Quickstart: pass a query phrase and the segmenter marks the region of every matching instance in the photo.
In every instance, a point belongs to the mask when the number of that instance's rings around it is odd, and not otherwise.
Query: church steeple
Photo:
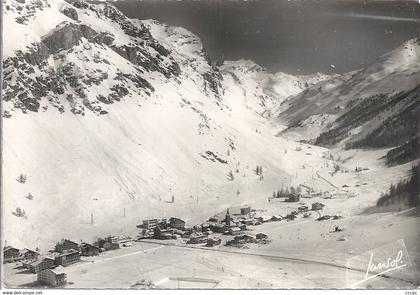
[[[227,226],[229,227],[231,224],[231,219],[229,211],[229,210],[228,208],[225,216],[225,221]]]

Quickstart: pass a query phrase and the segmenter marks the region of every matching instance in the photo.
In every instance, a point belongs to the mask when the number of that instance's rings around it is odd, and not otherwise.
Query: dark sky
[[[326,73],[336,72],[341,73],[357,69],[373,61],[379,56],[397,47],[403,42],[416,35],[416,29],[420,27],[420,5],[417,1],[341,0],[269,0],[239,1],[205,0],[198,1],[186,0],[181,1],[155,0],[126,0],[113,3],[130,18],[153,19],[172,25],[184,27],[198,35],[202,40],[211,57],[215,59],[223,55],[226,60],[251,59],[273,72],[280,71],[296,74],[306,74],[320,71]]]

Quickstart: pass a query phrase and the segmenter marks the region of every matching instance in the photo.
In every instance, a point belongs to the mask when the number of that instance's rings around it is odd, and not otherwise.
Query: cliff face
[[[155,89],[146,79],[148,74],[154,72],[169,80],[180,76],[180,67],[174,60],[169,51],[152,37],[148,29],[142,24],[135,25],[112,6],[95,6],[79,1],[51,1],[53,2],[29,1],[23,4],[33,13],[25,12],[19,2],[5,2],[6,26],[13,20],[27,42],[26,47],[17,48],[11,43],[5,43],[4,78],[4,92],[5,110],[10,116],[14,110],[37,112],[52,106],[63,112],[67,109],[73,113],[83,115],[87,109],[97,114],[106,114],[105,105],[118,101],[132,93],[149,96]],[[25,32],[25,27],[38,26],[38,31],[47,32],[40,36],[34,32]],[[45,10],[53,21],[43,19]],[[118,65],[124,62],[120,59],[126,60],[125,68]],[[93,84],[99,91],[92,91]],[[18,22],[23,17],[25,22]]]

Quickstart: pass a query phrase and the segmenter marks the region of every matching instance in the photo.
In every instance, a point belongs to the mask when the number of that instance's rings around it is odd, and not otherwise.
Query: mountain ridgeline
[[[269,73],[251,61],[241,60],[217,65],[211,62],[199,38],[183,28],[167,26],[156,21],[129,19],[113,6],[106,3],[95,5],[79,0],[6,0],[4,4],[4,13],[3,114],[3,175],[5,207],[26,209],[25,222],[11,214],[5,217],[8,225],[7,235],[18,229],[26,239],[35,239],[36,234],[30,234],[35,223],[47,229],[44,244],[54,240],[63,229],[77,236],[91,236],[90,224],[85,222],[93,213],[98,235],[120,230],[125,222],[112,222],[122,217],[115,212],[124,212],[135,224],[139,215],[147,218],[177,212],[186,219],[200,217],[228,204],[265,196],[279,176],[293,174],[298,165],[291,157],[285,157],[278,147],[295,146],[284,139],[273,137],[266,124],[271,110],[286,98],[330,77],[322,74],[297,77],[282,73]],[[252,170],[256,165],[264,167],[264,181]],[[21,174],[28,176],[24,183],[15,180]],[[25,198],[30,192],[35,198]]]
[[[171,27],[153,20],[134,20],[128,18],[113,6],[106,3],[94,5],[81,0],[5,0],[3,4],[4,42],[2,119],[3,135],[3,182],[4,208],[25,208],[25,222],[11,214],[5,216],[6,236],[12,236],[16,229],[25,237],[25,244],[38,243],[33,224],[42,229],[45,243],[54,241],[65,229],[70,236],[91,237],[92,230],[89,221],[93,214],[98,235],[120,230],[126,224],[137,222],[139,217],[147,218],[176,213],[188,220],[203,218],[229,205],[267,199],[281,178],[291,179],[302,166],[295,142],[286,138],[292,133],[300,135],[298,139],[321,145],[336,145],[348,148],[365,148],[399,147],[388,155],[389,165],[397,165],[416,159],[418,128],[420,66],[418,59],[420,42],[414,39],[364,69],[343,75],[326,75],[319,73],[307,76],[294,76],[284,73],[270,73],[250,60],[226,61],[216,64],[210,60],[199,38],[183,28]],[[305,161],[319,161],[320,155],[307,153]],[[284,124],[288,126],[281,136],[273,136]],[[20,175],[25,175],[25,182],[15,181]],[[255,174],[254,167],[261,167],[260,175]]]
[[[180,84],[184,76],[192,72],[198,75],[204,91],[223,107],[223,77],[227,75],[243,86],[245,96],[251,92],[255,101],[254,110],[267,117],[273,116],[286,121],[289,127],[283,134],[313,123],[313,118],[323,117],[321,125],[311,137],[303,139],[316,144],[330,146],[343,142],[346,148],[365,148],[393,147],[405,144],[418,135],[420,63],[418,58],[420,43],[419,39],[413,39],[366,68],[340,76],[317,75],[296,77],[282,73],[270,74],[250,61],[228,62],[221,66],[212,64],[198,38],[189,32],[180,28],[169,28],[154,21],[130,20],[111,5],[92,5],[80,0],[57,1],[35,0],[20,1],[6,1],[4,5],[6,19],[22,28],[27,27],[37,16],[52,10],[60,15],[45,23],[45,35],[25,34],[24,46],[17,48],[13,45],[5,50],[3,92],[4,110],[3,117],[9,118],[19,108],[23,113],[45,111],[51,106],[62,112],[68,109],[75,114],[85,115],[86,109],[99,115],[108,114],[107,106],[128,97],[138,96],[148,99],[156,90],[152,83],[157,75]],[[181,51],[186,47],[173,48],[174,43],[186,42],[197,45],[194,52]],[[167,41],[170,34],[172,42]]]
[[[410,148],[418,139],[420,128],[419,116],[420,106],[420,38],[410,40],[390,53],[383,56],[376,62],[361,70],[328,80],[313,86],[294,97],[284,101],[277,111],[277,119],[284,120],[289,127],[281,133],[286,136],[291,133],[302,131],[301,140],[324,146],[342,146],[347,149],[360,148],[389,148],[396,147],[400,150],[404,149],[405,156],[400,155],[398,163],[405,163],[418,158],[418,149]]]

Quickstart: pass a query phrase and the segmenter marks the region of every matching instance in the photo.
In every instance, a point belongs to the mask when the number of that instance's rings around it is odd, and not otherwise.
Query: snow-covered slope
[[[221,66],[215,66],[209,60],[198,37],[184,29],[167,26],[152,20],[142,21],[129,19],[111,5],[92,5],[80,0],[5,0],[4,5],[4,87],[2,105],[3,205],[5,238],[9,244],[19,247],[41,247],[44,251],[60,238],[83,239],[89,241],[100,235],[135,233],[135,224],[146,218],[178,216],[192,224],[226,208],[230,204],[262,204],[281,185],[313,182],[313,172],[330,161],[323,158],[326,148],[305,145],[306,153],[300,153],[296,143],[276,136],[278,120],[291,126],[285,133],[312,139],[320,137],[320,143],[327,132],[336,132],[330,137],[339,141],[350,134],[354,143],[366,138],[387,138],[384,126],[397,126],[396,130],[410,130],[403,136],[393,136],[400,141],[409,138],[413,128],[405,128],[407,122],[416,122],[412,117],[418,106],[420,73],[418,41],[412,40],[366,69],[344,75],[293,76],[283,73],[271,74],[250,60],[227,61]],[[13,214],[17,208],[25,209],[26,217],[20,217]],[[256,165],[262,166],[263,176],[255,175]],[[25,183],[17,181],[21,173],[28,177]],[[303,169],[309,162],[313,169]],[[377,132],[374,137],[369,131]]]
[[[283,135],[301,135],[300,139],[311,140],[319,144],[335,144],[345,140],[347,147],[355,147],[368,146],[373,147],[396,146],[415,136],[418,130],[419,93],[420,79],[420,39],[412,39],[393,51],[381,57],[374,63],[364,69],[325,81],[314,86],[283,103],[275,115],[289,126]]]
[[[91,240],[97,235],[127,233],[136,229],[133,225],[145,218],[179,216],[192,223],[219,211],[228,205],[265,201],[283,178],[298,182],[298,177],[311,177],[303,173],[294,177],[296,169],[303,165],[303,159],[296,160],[295,144],[274,136],[261,115],[278,100],[306,88],[304,78],[285,77],[287,86],[283,90],[275,75],[262,74],[264,83],[270,79],[270,91],[279,97],[269,96],[258,83],[259,69],[249,73],[247,65],[228,63],[220,70],[210,64],[198,38],[184,29],[168,27],[153,21],[132,21],[110,5],[92,5],[76,0],[28,0],[23,1],[5,0],[5,17],[3,119],[3,174],[4,234],[8,243],[18,246],[39,246],[44,249],[63,237]],[[11,213],[18,207],[26,211],[26,217],[17,217]],[[263,166],[263,180],[254,172],[256,165]],[[308,80],[308,86],[324,77],[317,75]],[[25,183],[16,181],[20,174],[28,176]],[[304,160],[320,161],[315,154]],[[30,192],[34,199],[25,198]],[[239,79],[233,73],[241,72]],[[176,202],[170,204],[173,195]]]
[[[248,97],[247,102],[248,107],[263,116],[269,118],[272,110],[279,106],[279,104],[289,97],[296,95],[309,87],[331,78],[330,76],[319,73],[305,76],[294,76],[281,72],[273,74],[268,72],[260,66],[249,60],[240,60],[236,61],[225,61],[221,68],[221,71],[226,79],[230,79],[235,84],[242,89],[243,97]]]

